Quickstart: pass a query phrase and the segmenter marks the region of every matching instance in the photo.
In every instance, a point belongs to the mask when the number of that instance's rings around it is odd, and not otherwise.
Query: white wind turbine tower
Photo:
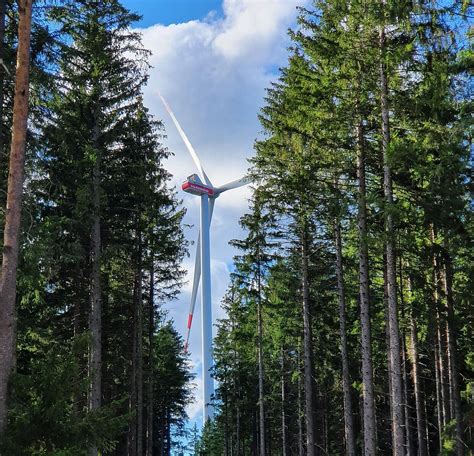
[[[200,216],[200,230],[197,245],[192,292],[187,327],[187,333],[185,345],[185,350],[187,350],[199,283],[201,278],[201,312],[202,334],[202,364],[203,386],[203,423],[213,418],[213,408],[211,402],[211,397],[214,392],[214,384],[210,371],[213,365],[212,342],[212,310],[210,256],[210,227],[215,201],[218,196],[226,191],[244,186],[250,182],[245,177],[218,187],[214,187],[205,172],[197,154],[164,98],[159,94],[163,103],[193,160],[197,168],[199,175],[195,174],[190,175],[182,185],[182,189],[188,193],[201,197]]]

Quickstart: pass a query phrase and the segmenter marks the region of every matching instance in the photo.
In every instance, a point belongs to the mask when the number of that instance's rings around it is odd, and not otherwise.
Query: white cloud
[[[248,169],[247,159],[253,155],[253,144],[260,130],[257,114],[264,102],[265,89],[276,76],[273,70],[286,64],[287,29],[294,24],[297,4],[304,4],[306,0],[223,0],[224,16],[220,18],[211,14],[203,21],[194,21],[166,26],[158,24],[142,30],[144,46],[152,52],[150,62],[153,67],[148,85],[145,90],[145,102],[155,116],[165,122],[167,138],[163,141],[175,154],[165,165],[174,176],[174,184],[179,185],[187,175],[196,172],[195,167],[157,95],[158,90],[165,96],[202,161],[205,169],[214,185],[219,185],[242,177]],[[249,188],[241,188],[224,193],[216,200],[211,236],[213,303],[214,319],[223,317],[219,304],[228,285],[229,267],[236,252],[228,244],[229,240],[243,236],[238,221],[248,208]],[[169,316],[174,319],[177,329],[184,335],[186,330],[195,248],[191,246],[191,259],[186,260],[189,283],[184,289],[178,301],[168,305]],[[179,192],[188,211],[184,222],[195,226],[186,232],[189,240],[197,240],[199,220],[198,198]],[[199,370],[201,361],[200,314],[200,299],[198,298],[190,341],[191,361]],[[188,408],[189,417],[197,418],[202,403],[201,380],[197,377],[196,402]]]

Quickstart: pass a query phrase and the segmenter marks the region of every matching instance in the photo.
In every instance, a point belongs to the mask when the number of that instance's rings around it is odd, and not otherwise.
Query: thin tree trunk
[[[138,319],[137,326],[137,416],[137,455],[142,456],[143,454],[143,395],[143,290],[142,255],[142,247],[141,232],[138,236],[139,247],[138,248],[138,260],[137,283],[137,292],[136,296],[137,314]]]
[[[302,236],[302,276],[303,307],[303,341],[304,349],[303,353],[304,375],[305,401],[306,429],[307,456],[314,456],[315,452],[314,419],[313,410],[313,381],[312,376],[313,372],[312,357],[312,341],[311,318],[310,309],[308,260],[309,256],[307,227],[304,225]]]
[[[385,251],[383,254],[383,275],[384,291],[383,302],[384,308],[385,330],[385,334],[386,350],[387,354],[389,353],[390,341],[389,319],[388,308],[388,295],[387,264],[387,259]],[[387,356],[387,365],[388,393],[390,416],[390,425],[393,426],[393,402],[392,385],[390,373],[391,371],[391,361],[390,356]],[[391,439],[393,437],[392,432],[390,435]],[[393,448],[393,441],[390,442]]]
[[[169,409],[167,410],[166,425],[166,443],[167,441],[166,450],[166,456],[171,456],[171,414]],[[137,455],[140,456],[142,455]]]
[[[384,193],[386,206],[385,211],[386,235],[387,277],[388,308],[390,344],[389,351],[391,369],[390,374],[392,389],[393,421],[392,425],[393,455],[400,456],[405,454],[404,446],[403,419],[403,392],[400,353],[399,327],[397,303],[396,260],[394,237],[394,223],[392,211],[393,201],[392,178],[388,155],[388,149],[390,141],[389,118],[388,91],[387,75],[384,61],[386,44],[385,27],[381,26],[379,40],[381,54],[380,67],[381,99],[382,131],[382,143],[384,178]]]
[[[455,429],[456,447],[456,456],[463,456],[465,452],[465,448],[463,443],[462,416],[459,382],[459,375],[457,365],[456,353],[457,353],[455,336],[456,332],[455,328],[454,311],[454,302],[452,288],[452,268],[451,259],[446,255],[444,279],[444,285],[446,297],[447,313],[447,335],[448,355],[450,370],[450,382],[452,403],[453,413],[453,417],[456,421]]]
[[[0,278],[0,419],[0,437],[3,433],[6,425],[9,376],[14,366],[15,360],[15,340],[16,320],[15,316],[16,284],[19,250],[23,183],[29,100],[29,76],[32,0],[19,0],[19,9],[18,44],[14,102],[12,134],[5,219],[1,277]]]
[[[99,409],[101,405],[102,361],[102,296],[100,272],[101,262],[101,229],[100,184],[101,178],[100,174],[101,158],[99,143],[99,129],[97,115],[97,110],[94,114],[93,136],[92,138],[93,146],[97,153],[93,167],[92,184],[92,219],[90,252],[91,264],[91,306],[90,313],[89,328],[91,335],[91,344],[89,358],[90,392],[89,403],[89,409],[93,412]],[[90,456],[96,456],[98,453],[98,449],[93,447],[89,451]]]
[[[0,0],[0,165],[1,167],[2,156],[3,158],[4,134],[5,134],[4,127],[3,111],[5,96],[5,67],[6,65],[4,61],[5,53],[5,42],[6,12],[7,0]]]
[[[298,456],[304,456],[303,430],[303,416],[302,393],[301,368],[300,356],[298,351],[298,359],[297,359],[299,375],[298,374],[297,389],[297,400],[298,422]],[[301,340],[300,345],[301,347]]]
[[[411,418],[410,414],[409,393],[408,373],[407,350],[406,343],[407,345],[407,339],[404,328],[401,335],[402,370],[403,390],[403,411],[405,427],[406,455],[413,456],[413,442],[412,427],[410,423]],[[402,321],[405,321],[406,302],[405,298],[404,277],[403,259],[400,255],[399,260],[399,288],[400,292],[401,314]]]
[[[285,352],[283,346],[281,348],[281,362],[280,366],[281,372],[280,374],[281,378],[280,382],[281,384],[281,426],[282,432],[281,430],[282,442],[282,456],[287,456],[288,452],[287,445],[287,434],[286,413],[285,409],[286,403],[286,393],[285,370]]]
[[[138,384],[139,376],[138,372],[139,368],[139,331],[141,317],[139,291],[140,291],[141,287],[138,280],[140,274],[136,273],[134,280],[133,313],[133,326],[131,360],[130,391],[129,409],[130,411],[130,419],[128,435],[128,456],[140,456],[137,451],[138,449],[138,415],[139,411],[138,406],[138,394],[139,386]]]
[[[373,381],[372,351],[371,342],[371,325],[370,310],[369,287],[369,276],[367,230],[366,185],[365,162],[365,145],[363,127],[361,120],[357,127],[357,136],[358,150],[357,165],[358,187],[358,215],[359,247],[359,288],[360,310],[361,336],[362,377],[363,397],[363,416],[364,438],[364,456],[375,456],[376,452],[376,420]]]
[[[436,272],[437,268],[437,262],[434,250],[435,238],[435,232],[433,224],[430,224],[429,230],[432,247],[431,252],[431,259],[432,269],[431,273],[432,281],[432,305],[430,305],[430,329],[431,343],[433,347],[435,376],[436,396],[436,409],[438,433],[438,438],[439,452],[442,448],[442,434],[444,427],[443,400],[442,395],[442,380],[440,372],[439,334],[438,326],[439,326],[438,310],[439,304],[438,289],[437,276]]]
[[[340,225],[337,219],[334,224],[335,229],[336,259],[336,270],[339,305],[339,314],[341,349],[342,372],[343,388],[345,438],[346,452],[347,456],[355,456],[356,451],[354,425],[352,405],[349,360],[347,344],[346,313],[346,309],[344,285],[343,272],[341,231]]]
[[[154,381],[153,373],[154,353],[154,346],[153,342],[155,326],[154,309],[154,266],[152,261],[150,273],[149,309],[148,307],[149,315],[148,340],[148,347],[149,351],[148,356],[148,371],[147,394],[147,419],[146,442],[147,442],[146,451],[146,456],[153,456],[153,423],[154,405],[153,403],[154,399],[153,395]]]
[[[262,305],[261,292],[261,269],[260,264],[258,264],[257,279],[258,294],[257,299],[257,315],[258,337],[258,361],[259,395],[259,420],[260,442],[260,456],[266,456],[265,441],[265,415],[264,392],[264,376],[263,343]]]
[[[404,410],[404,415],[406,436],[406,452],[407,456],[413,456],[413,452],[412,443],[413,440],[412,435],[412,429],[410,423],[409,403],[408,396],[409,398],[408,383],[407,363],[406,350],[406,345],[404,336],[402,339],[402,344],[403,378],[403,388]]]
[[[414,309],[414,303],[411,301],[410,317],[410,350],[409,355],[412,365],[412,377],[415,400],[417,431],[418,456],[427,456],[428,452],[427,448],[426,431],[426,424],[424,402],[422,395],[422,391],[420,383],[419,362],[418,340],[417,327]],[[412,298],[412,289],[411,276],[408,274],[408,292],[411,300]]]

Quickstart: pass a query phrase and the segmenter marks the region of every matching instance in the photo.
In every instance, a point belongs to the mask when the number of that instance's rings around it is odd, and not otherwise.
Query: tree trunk
[[[92,219],[90,252],[91,264],[91,308],[90,313],[89,328],[91,335],[91,344],[89,358],[90,391],[89,404],[89,409],[93,412],[99,409],[101,405],[102,361],[102,296],[100,272],[101,262],[101,227],[100,214],[101,210],[100,205],[101,192],[100,185],[101,178],[100,174],[101,158],[99,143],[99,129],[97,115],[97,110],[94,114],[93,136],[92,138],[93,146],[97,154],[93,167],[92,184]],[[89,452],[90,456],[95,456],[99,453],[97,448],[90,448]]]
[[[136,297],[137,313],[137,377],[137,455],[142,456],[143,452],[143,388],[143,307],[143,290],[142,255],[141,234],[138,234],[138,240],[139,244],[138,253],[137,289]]]
[[[405,454],[404,446],[403,417],[403,392],[400,353],[399,327],[397,302],[396,259],[394,237],[394,223],[392,211],[393,203],[393,195],[391,169],[389,164],[388,151],[390,140],[389,120],[388,87],[386,69],[384,61],[385,57],[385,29],[383,25],[380,30],[379,43],[381,56],[380,65],[382,134],[382,143],[384,178],[385,214],[386,253],[387,259],[387,284],[390,345],[389,352],[391,370],[390,375],[392,390],[393,421],[392,425],[393,455],[400,456]]]
[[[456,355],[457,352],[455,336],[456,332],[454,314],[454,305],[452,287],[452,264],[448,253],[445,258],[444,287],[446,296],[447,316],[446,326],[447,330],[447,340],[448,356],[450,371],[450,382],[453,417],[456,421],[455,429],[456,449],[456,456],[463,456],[465,452],[465,448],[463,443],[462,416],[460,392],[459,385],[459,378]]]
[[[130,410],[130,419],[128,435],[128,452],[129,456],[141,456],[138,452],[138,447],[139,413],[140,415],[139,402],[143,407],[142,398],[139,392],[141,388],[140,383],[140,372],[141,363],[140,359],[141,343],[140,339],[142,335],[141,320],[141,295],[142,291],[141,282],[141,266],[137,264],[137,271],[135,275],[134,284],[133,309],[133,335],[131,359],[130,394],[129,408]]]
[[[153,416],[154,408],[153,399],[154,401],[153,393],[154,381],[153,373],[154,351],[153,339],[155,327],[154,308],[154,266],[152,261],[150,275],[149,307],[148,309],[149,313],[148,342],[148,347],[149,351],[148,356],[147,403],[147,421],[146,440],[147,444],[146,449],[146,456],[153,456]]]
[[[297,361],[299,374],[297,384],[297,400],[298,422],[298,456],[304,456],[303,430],[303,416],[302,393],[301,368],[299,352],[298,353],[298,357]],[[301,340],[300,345],[301,347]]]
[[[287,443],[287,434],[286,413],[285,409],[286,403],[286,393],[285,370],[285,352],[283,346],[281,348],[281,362],[280,366],[281,372],[280,371],[281,381],[280,379],[281,387],[281,423],[282,429],[281,433],[282,441],[282,456],[287,456],[288,452]]]
[[[260,456],[266,456],[265,441],[265,415],[264,392],[264,376],[263,343],[262,305],[261,292],[261,268],[259,262],[258,266],[257,277],[257,286],[258,290],[257,303],[258,348],[258,367],[259,389],[259,417],[260,439]]]
[[[306,430],[307,456],[315,456],[314,418],[313,411],[313,389],[312,338],[311,318],[310,309],[308,258],[309,258],[308,237],[306,224],[303,228],[302,239],[302,272],[303,314],[303,342],[304,348],[303,352],[305,402]]]
[[[369,291],[369,276],[367,230],[366,185],[365,162],[365,145],[363,127],[361,120],[357,127],[357,136],[358,150],[357,165],[358,187],[358,220],[359,242],[359,288],[360,310],[361,336],[362,375],[363,397],[363,416],[364,438],[364,456],[375,456],[376,452],[376,420],[373,381],[372,352],[371,341],[371,325]]]
[[[3,433],[6,425],[7,411],[8,383],[15,361],[15,345],[16,313],[15,309],[16,295],[16,282],[19,252],[22,198],[29,99],[29,74],[32,0],[19,0],[19,9],[18,44],[12,134],[5,218],[2,266],[0,281],[0,422],[0,437]]]
[[[339,308],[340,335],[341,343],[342,376],[343,384],[344,417],[345,433],[345,443],[347,456],[355,456],[356,452],[354,426],[352,405],[349,360],[347,345],[346,312],[346,308],[343,273],[341,231],[340,225],[337,219],[334,224],[335,230],[336,258],[336,268]]]
[[[431,259],[432,269],[431,273],[432,283],[432,302],[429,309],[430,317],[430,341],[433,348],[435,378],[436,396],[436,408],[438,435],[438,440],[439,450],[441,453],[442,445],[442,434],[444,426],[443,401],[442,396],[442,381],[440,371],[439,335],[438,324],[439,326],[438,309],[439,305],[438,292],[437,276],[436,272],[437,268],[437,262],[434,250],[435,238],[435,233],[433,224],[430,224],[430,238],[432,246],[431,253]]]
[[[5,44],[4,40],[5,36],[6,18],[6,12],[7,0],[0,0],[0,166],[1,166],[3,154],[4,154],[4,138],[5,132],[4,126],[3,111],[5,96],[5,69],[4,65],[7,66],[4,62],[5,52]]]
[[[406,354],[406,345],[404,336],[402,339],[402,347],[403,375],[403,388],[404,410],[405,437],[406,439],[406,452],[407,456],[413,456],[413,451],[412,444],[413,440],[412,435],[412,428],[410,424],[410,409],[408,397],[409,397],[408,378],[407,368],[408,366]]]
[[[432,224],[430,228],[431,233],[433,274],[433,291],[435,334],[435,358],[437,370],[437,384],[439,399],[438,410],[440,427],[439,428],[440,448],[442,448],[442,434],[446,426],[450,419],[449,406],[449,393],[448,388],[449,382],[446,356],[445,325],[443,316],[440,296],[441,294],[440,289],[441,275],[439,261],[435,250],[436,234],[435,228]]]
[[[411,302],[410,315],[410,350],[409,355],[412,365],[412,377],[415,401],[417,432],[418,456],[427,456],[428,452],[427,448],[426,431],[426,421],[425,416],[424,401],[422,397],[422,391],[420,383],[419,363],[418,338],[417,327],[413,302]],[[412,287],[411,278],[409,274],[408,279],[408,291],[411,301],[412,297]]]

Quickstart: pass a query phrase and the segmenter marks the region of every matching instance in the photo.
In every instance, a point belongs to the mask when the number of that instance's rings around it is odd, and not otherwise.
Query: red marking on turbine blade
[[[187,328],[190,329],[192,324],[193,314],[189,314],[188,319]]]
[[[188,344],[188,342],[185,342],[184,347],[184,353],[187,354]]]

